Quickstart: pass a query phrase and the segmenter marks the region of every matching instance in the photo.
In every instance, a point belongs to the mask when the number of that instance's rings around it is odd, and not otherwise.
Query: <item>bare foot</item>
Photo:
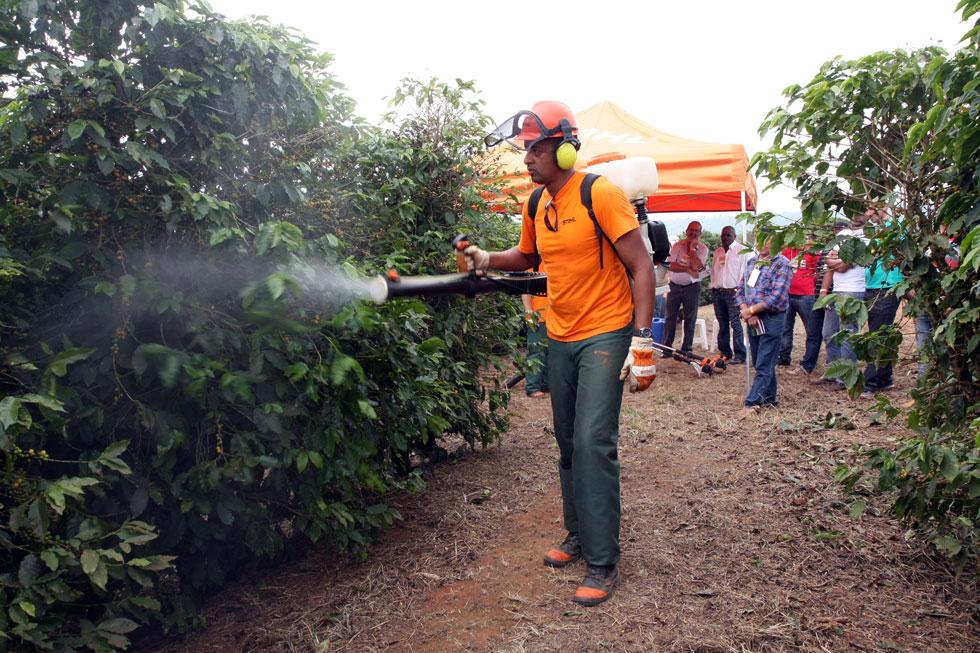
[[[739,411],[738,415],[739,419],[744,419],[759,412],[760,408],[757,406],[747,406]]]
[[[531,392],[528,396],[531,398],[542,398],[547,396],[548,394],[547,392],[538,390],[540,391]]]

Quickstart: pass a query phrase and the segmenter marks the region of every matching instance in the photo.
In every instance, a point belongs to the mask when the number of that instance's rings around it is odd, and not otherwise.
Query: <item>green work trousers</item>
[[[560,454],[559,471],[563,503],[564,525],[567,531],[579,533],[585,560],[591,565],[612,565],[619,561],[620,497],[620,468],[617,451],[619,418],[623,389],[619,375],[631,341],[633,328],[631,324],[619,330],[597,335],[578,342],[561,342],[549,338],[548,371],[555,431]]]
[[[525,390],[528,395],[538,391],[549,392],[547,372],[548,341],[546,324],[536,322],[527,326],[527,356],[528,368],[525,374]]]

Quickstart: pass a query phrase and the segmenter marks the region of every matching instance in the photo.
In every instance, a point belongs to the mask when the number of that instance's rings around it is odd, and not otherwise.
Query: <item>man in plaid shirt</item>
[[[755,370],[755,377],[740,416],[745,417],[768,405],[778,406],[777,395],[776,366],[789,300],[789,291],[793,270],[787,258],[780,253],[770,257],[769,233],[760,232],[757,249],[759,256],[747,264],[744,278],[736,294],[741,316],[748,329],[752,364]]]

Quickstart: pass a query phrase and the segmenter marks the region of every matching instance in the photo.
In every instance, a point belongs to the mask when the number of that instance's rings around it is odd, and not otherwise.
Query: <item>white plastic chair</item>
[[[700,343],[702,349],[708,351],[709,349],[709,345],[707,335],[706,321],[702,318],[698,318],[695,323],[695,331],[693,340],[693,344],[696,345]]]

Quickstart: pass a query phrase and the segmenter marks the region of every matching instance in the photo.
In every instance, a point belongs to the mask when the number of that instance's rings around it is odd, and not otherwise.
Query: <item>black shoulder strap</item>
[[[536,217],[537,209],[545,187],[543,186],[538,186],[531,194],[528,200],[528,214],[533,221]]]
[[[587,211],[596,231],[599,248],[600,269],[604,268],[603,238],[610,244],[610,245],[626,271],[627,275],[632,276],[629,268],[622,259],[617,250],[613,242],[603,232],[598,222],[593,209],[592,198],[592,187],[600,175],[592,173],[587,173],[583,181],[581,187],[581,201]]]
[[[533,223],[536,218],[537,209],[544,190],[544,186],[540,186],[533,191],[528,200],[528,214]],[[536,242],[535,243],[535,249],[533,270],[538,273],[541,260],[540,255],[538,254]]]

